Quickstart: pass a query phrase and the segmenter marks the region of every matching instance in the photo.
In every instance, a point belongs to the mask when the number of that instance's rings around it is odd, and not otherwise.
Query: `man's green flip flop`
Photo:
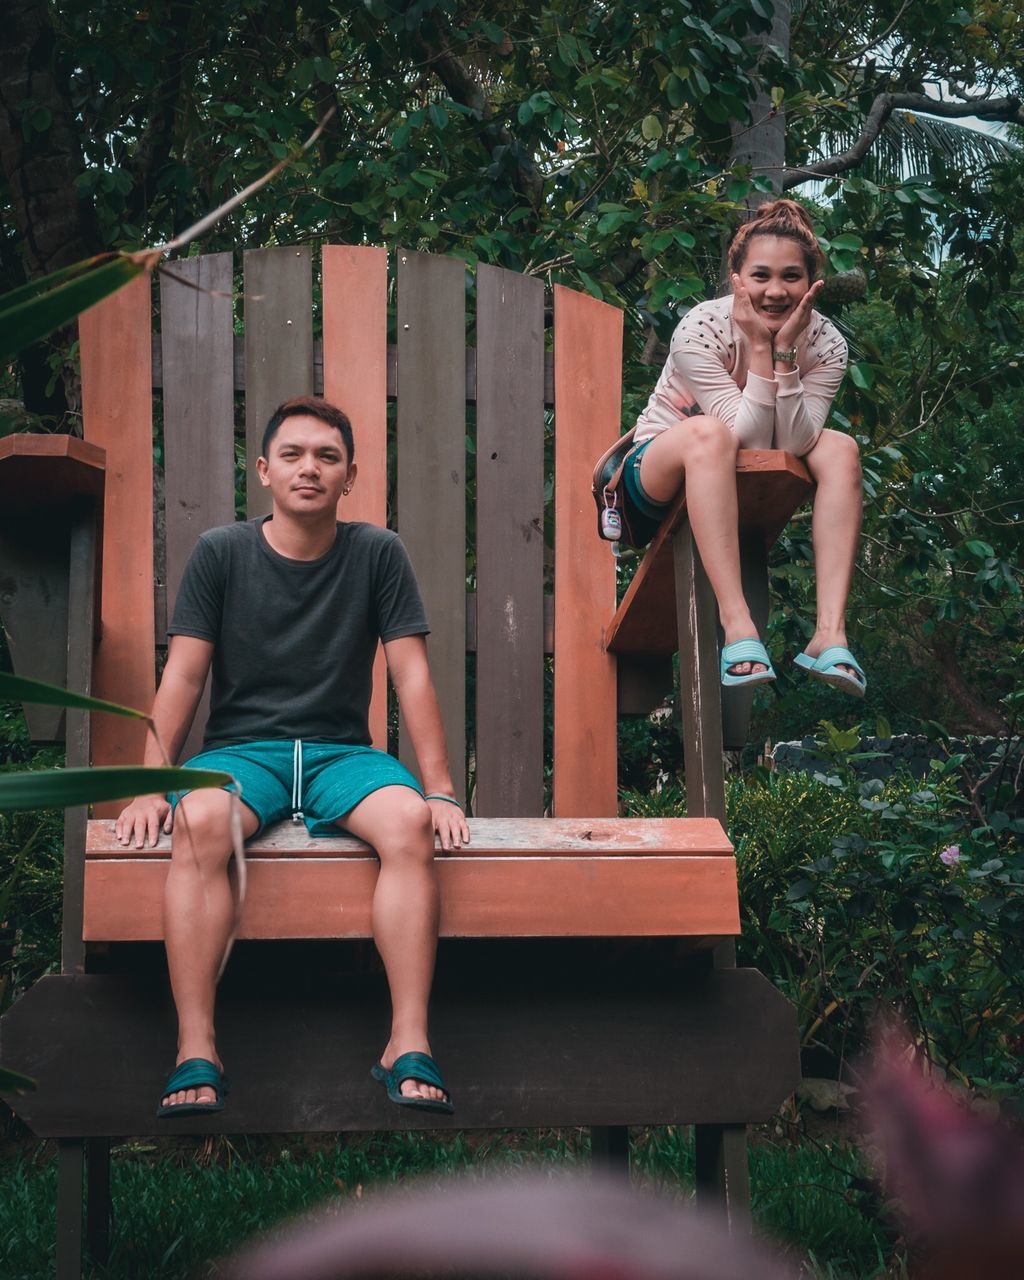
[[[798,654],[794,660],[795,665],[807,671],[809,676],[823,681],[834,687],[842,689],[856,697],[863,698],[866,688],[866,677],[862,669],[848,648],[836,645],[827,647],[816,659],[804,652]],[[842,670],[843,666],[852,668],[856,676]]]
[[[427,1053],[409,1052],[398,1056],[390,1070],[386,1069],[379,1063],[371,1069],[372,1078],[385,1087],[389,1100],[398,1106],[453,1115],[454,1111],[450,1093],[435,1061]],[[421,1083],[433,1086],[443,1091],[445,1096],[443,1100],[420,1097],[407,1097],[401,1093],[401,1084],[409,1078]]]
[[[157,1118],[218,1112],[224,1110],[224,1099],[229,1091],[229,1085],[227,1079],[214,1063],[202,1058],[193,1058],[184,1061],[175,1068],[169,1076],[161,1094],[161,1099],[177,1092],[206,1086],[212,1087],[216,1095],[216,1100],[212,1102],[197,1102],[168,1105],[161,1103],[156,1112]]]

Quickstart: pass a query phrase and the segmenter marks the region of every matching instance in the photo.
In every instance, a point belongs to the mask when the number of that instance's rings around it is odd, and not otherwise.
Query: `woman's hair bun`
[[[791,199],[781,198],[762,204],[751,218],[738,230],[731,243],[728,255],[729,272],[739,272],[746,257],[750,240],[756,235],[772,235],[791,239],[797,242],[803,251],[808,277],[812,281],[824,271],[824,258],[815,235],[810,215],[802,205]]]
[[[762,204],[755,212],[754,217],[750,220],[751,234],[755,233],[754,229],[763,230],[763,224],[788,228],[796,235],[814,238],[813,224],[806,209],[794,200],[782,198]]]

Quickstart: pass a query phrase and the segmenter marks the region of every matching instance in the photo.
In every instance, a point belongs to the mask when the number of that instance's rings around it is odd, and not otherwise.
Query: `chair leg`
[[[97,1264],[106,1265],[109,1260],[112,1222],[112,1204],[110,1184],[110,1139],[88,1139],[86,1145],[87,1185],[86,1208],[86,1244],[91,1259]]]
[[[742,588],[759,635],[764,636],[770,614],[768,550],[762,534],[740,534],[740,561]],[[723,730],[723,745],[726,750],[742,750],[748,743],[754,692],[754,687],[724,687],[721,693]],[[719,625],[718,630],[719,647],[723,643],[724,635]]]
[[[591,1156],[592,1166],[595,1170],[616,1178],[629,1178],[629,1134],[627,1126],[591,1126]]]
[[[60,1139],[58,1145],[57,1229],[56,1242],[56,1280],[81,1280],[82,1272],[83,1221],[83,1203],[85,1164],[84,1141],[76,1139]]]
[[[694,1125],[696,1193],[699,1208],[712,1207],[725,1212],[732,1231],[747,1233],[751,1230],[749,1174],[746,1127],[741,1125]]]

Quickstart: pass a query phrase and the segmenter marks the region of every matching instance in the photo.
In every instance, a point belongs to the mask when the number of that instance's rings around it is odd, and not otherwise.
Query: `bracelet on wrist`
[[[462,809],[462,807],[458,800],[452,797],[441,794],[433,793],[435,794],[426,794],[424,797],[425,800],[439,800],[444,801]]]
[[[783,350],[772,350],[772,363],[781,362],[795,363],[797,354],[795,346],[794,348]]]

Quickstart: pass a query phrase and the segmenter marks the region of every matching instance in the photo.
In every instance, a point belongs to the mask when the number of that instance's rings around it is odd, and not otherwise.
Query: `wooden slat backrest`
[[[358,478],[351,494],[339,503],[339,518],[387,525],[387,252],[384,248],[325,246],[322,252],[323,335],[323,393],[329,401],[343,407],[354,426]],[[374,685],[369,718],[373,746],[387,750],[387,678],[383,650],[379,648],[374,667]]]
[[[261,488],[255,469],[265,426],[273,410],[285,399],[313,392],[313,338],[311,253],[307,246],[291,247],[248,251],[244,255],[246,408],[247,510],[250,517],[271,511],[270,491]]]
[[[412,560],[431,625],[429,648],[432,672],[440,703],[456,792],[461,801],[465,799],[465,553],[465,393],[461,375],[465,359],[465,265],[461,260],[399,250],[397,272],[398,405],[397,410],[397,528]],[[415,759],[405,733],[400,730],[400,757],[414,769]]]
[[[232,254],[222,253],[176,262],[173,274],[160,278],[161,343],[163,388],[165,563],[167,618],[171,617],[184,568],[201,532],[235,519],[235,485],[232,292]],[[208,711],[208,686],[181,756],[185,759],[199,751]]]
[[[542,813],[544,777],[544,632],[543,609],[544,535],[544,290],[542,281],[483,264],[477,270],[476,604],[476,789],[474,811],[479,816],[527,816]]]
[[[477,272],[477,351],[466,360],[464,263],[405,251],[397,255],[397,510],[387,509],[387,254],[383,249],[337,246],[323,250],[323,391],[353,417],[360,474],[352,495],[340,504],[341,518],[395,522],[417,569],[432,626],[430,652],[458,791],[465,782],[465,551],[466,402],[477,400],[477,671],[476,812],[489,815],[538,815],[543,807],[544,561],[544,370],[543,287],[538,281],[486,266]],[[616,813],[614,662],[604,651],[602,630],[614,612],[614,561],[594,534],[589,484],[591,461],[618,434],[622,321],[618,310],[563,288],[556,291],[556,613],[554,811],[561,816],[606,816]],[[161,367],[168,516],[168,617],[184,561],[199,532],[234,516],[231,387],[237,378],[230,302],[168,279],[161,283]],[[146,706],[152,697],[153,636],[135,622],[152,610],[152,549],[143,548],[153,522],[149,479],[151,388],[145,346],[150,300],[141,288],[109,298],[82,327],[87,435],[109,446],[111,473],[129,475],[134,507],[113,535],[148,556],[129,608],[105,613],[103,650],[131,645],[134,665],[149,671],[150,687],[133,693],[120,681],[121,662],[106,695]],[[251,479],[265,420],[280,399],[312,389],[312,294],[309,251],[285,247],[245,254],[245,374],[249,512],[263,509]],[[231,292],[229,254],[174,264],[173,271],[218,292]],[[386,744],[385,681],[379,661],[371,726],[376,744]],[[108,334],[131,328],[133,361],[110,363]],[[103,566],[114,603],[124,596],[116,557]],[[141,732],[136,743],[117,748],[126,763],[139,757]],[[122,405],[143,406],[127,423]]]

